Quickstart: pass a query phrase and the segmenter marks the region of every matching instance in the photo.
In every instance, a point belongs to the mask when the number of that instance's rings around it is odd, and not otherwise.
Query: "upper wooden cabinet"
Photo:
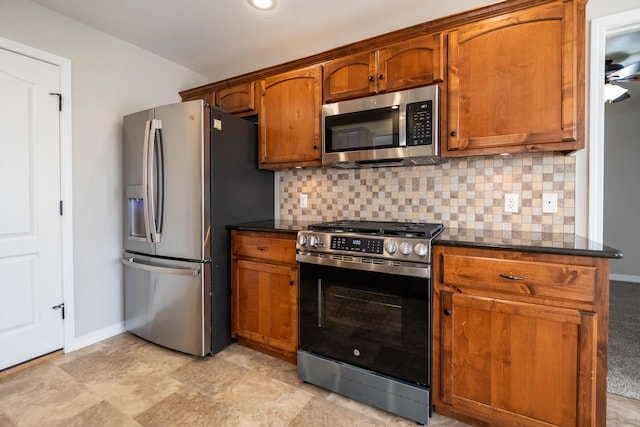
[[[584,2],[566,0],[553,2],[498,16],[461,26],[448,33],[447,107],[448,111],[448,132],[442,143],[443,155],[448,156],[460,156],[539,151],[569,151],[584,148],[583,100],[584,68]]]
[[[321,65],[313,66],[291,71],[268,77],[261,81],[261,95],[259,129],[260,133],[259,160],[261,168],[274,170],[296,166],[312,166],[321,164],[321,151],[320,124],[322,100],[321,95]]]
[[[256,114],[257,112],[256,96],[257,86],[254,82],[248,82],[220,89],[215,91],[215,104],[230,113],[241,116],[245,115]]]
[[[215,105],[215,91],[206,91],[204,92],[194,93],[190,93],[182,96],[182,102],[185,102],[194,100],[198,100],[202,99],[207,103],[211,105]]]
[[[230,86],[213,88],[210,90],[200,90],[188,91],[181,93],[183,102],[192,100],[201,99],[210,105],[214,105],[222,108],[229,113],[239,116],[253,115],[258,113],[258,105],[256,102],[258,86],[254,81],[250,82],[241,83]]]
[[[443,37],[441,33],[413,38],[402,42],[392,44],[374,51],[354,54],[324,63],[324,102],[331,102],[368,95],[380,92],[394,91],[428,84],[442,80],[443,72]]]

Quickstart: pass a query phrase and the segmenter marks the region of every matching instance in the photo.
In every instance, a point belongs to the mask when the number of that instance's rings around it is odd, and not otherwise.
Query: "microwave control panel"
[[[431,145],[433,141],[433,100],[410,103],[406,104],[406,142],[407,146],[427,145]]]

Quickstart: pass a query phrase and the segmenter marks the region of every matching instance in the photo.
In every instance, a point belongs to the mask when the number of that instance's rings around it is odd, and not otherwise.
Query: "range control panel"
[[[364,256],[370,256],[374,258],[420,262],[430,262],[431,246],[430,239],[422,238],[397,236],[385,237],[368,237],[355,233],[331,233],[305,230],[298,232],[296,248],[297,252],[309,252],[331,254],[358,254]]]
[[[384,243],[384,239],[377,239],[346,236],[331,236],[330,249],[341,250],[374,254],[383,254]]]

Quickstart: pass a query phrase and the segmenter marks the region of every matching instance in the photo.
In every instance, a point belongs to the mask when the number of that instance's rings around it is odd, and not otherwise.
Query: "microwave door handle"
[[[163,123],[158,119],[152,119],[149,127],[147,159],[147,187],[146,185],[148,204],[149,208],[148,213],[148,217],[150,228],[151,241],[154,243],[159,243],[161,239],[161,235],[158,228],[158,207],[156,203],[156,186],[158,183],[156,179],[160,178],[161,169],[155,172],[156,160],[161,161],[162,159],[156,157],[157,153],[156,138],[156,130],[161,129]]]
[[[147,241],[151,243],[153,242],[151,228],[149,194],[149,173],[148,169],[149,163],[149,143],[151,124],[152,120],[147,120],[145,124],[145,130],[143,148],[142,170],[143,204],[143,211],[145,230],[145,236]]]

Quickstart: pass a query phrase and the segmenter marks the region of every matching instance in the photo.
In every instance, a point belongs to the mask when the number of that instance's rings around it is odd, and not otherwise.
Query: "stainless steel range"
[[[443,230],[442,224],[357,221],[338,221],[316,224],[297,234],[297,259],[300,263],[300,312],[298,364],[298,376],[305,381],[424,424],[428,423],[430,414],[431,348],[431,240]]]

